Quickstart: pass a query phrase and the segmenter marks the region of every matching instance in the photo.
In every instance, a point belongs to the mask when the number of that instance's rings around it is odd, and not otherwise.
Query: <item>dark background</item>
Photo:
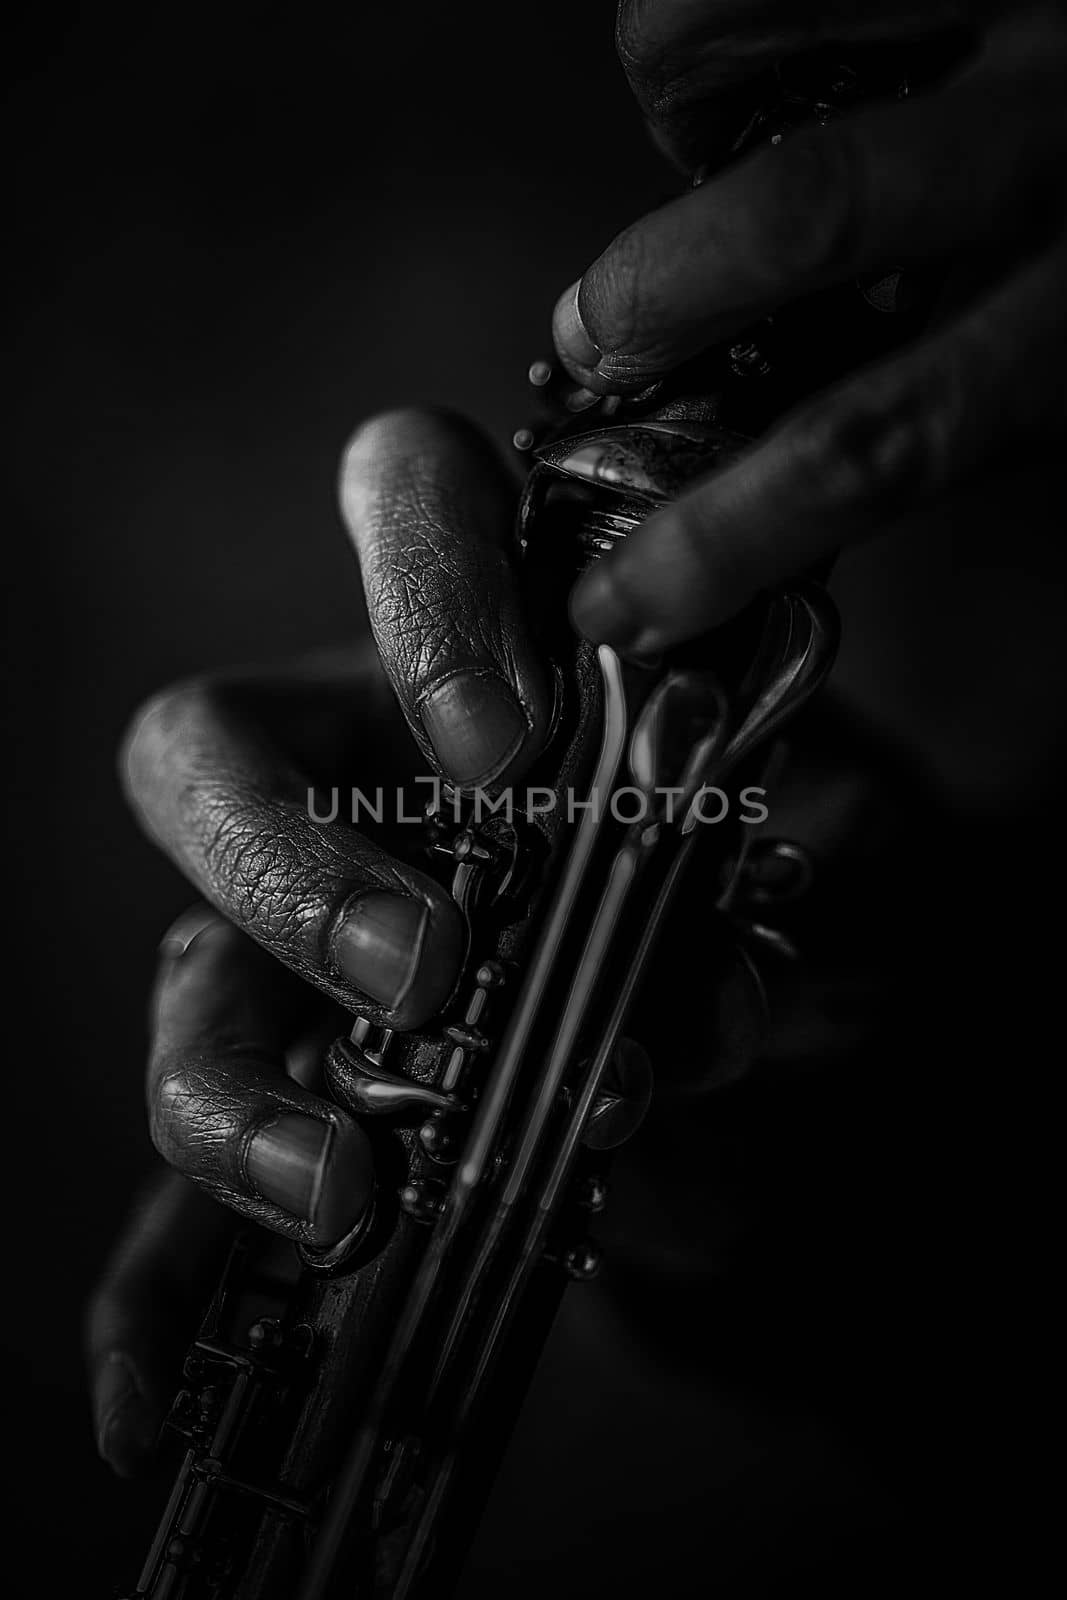
[[[11,39],[7,147],[15,158],[11,371],[13,471],[5,534],[5,891],[8,903],[5,1335],[10,1541],[46,1556],[44,1592],[106,1592],[141,1540],[146,1500],[116,1487],[94,1457],[79,1356],[79,1308],[134,1189],[153,1164],[139,1104],[145,1001],[160,932],[191,897],[124,814],[113,755],[130,712],[153,688],[194,669],[290,652],[346,635],[358,623],[356,580],[334,508],[335,467],[347,432],[373,409],[416,399],[471,412],[503,442],[524,416],[524,367],[545,349],[553,299],[621,224],[669,192],[675,181],[647,144],[611,51],[611,4],[552,0],[532,8],[419,4],[271,14],[255,8],[44,12]],[[987,1116],[964,1167],[950,1165],[956,1261],[983,1251],[991,1302],[1003,1308],[1006,1263],[1017,1257],[1003,1174],[1017,1170],[1019,1137],[992,1104],[1040,1106],[1047,1037],[1034,1017],[1050,901],[1063,736],[1062,574],[1049,476],[1009,473],[947,513],[845,562],[838,585],[847,630],[840,682],[920,752],[961,821],[950,871],[969,896],[945,914],[944,950],[986,929],[951,1048],[968,1055],[957,1107],[970,1144],[976,1102]],[[923,1117],[925,1064],[918,1043],[895,1088]]]

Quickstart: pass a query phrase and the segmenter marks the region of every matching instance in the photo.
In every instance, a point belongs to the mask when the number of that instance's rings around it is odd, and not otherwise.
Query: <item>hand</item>
[[[309,783],[391,785],[409,774],[415,754],[455,779],[514,779],[539,751],[551,714],[545,676],[529,642],[504,544],[512,522],[511,487],[482,442],[457,422],[405,412],[363,428],[346,456],[341,496],[359,560],[378,649],[324,655],[287,673],[230,675],[170,690],[136,718],[124,757],[131,797],[149,830],[209,900],[183,915],[164,938],[152,1009],[147,1091],[153,1139],[175,1171],[136,1208],[89,1308],[87,1343],[99,1450],[118,1472],[135,1472],[150,1452],[187,1346],[217,1275],[235,1211],[298,1241],[327,1246],[348,1231],[363,1211],[373,1182],[368,1147],[356,1120],[314,1091],[322,1054],[354,1008],[401,1027],[416,1027],[440,1008],[462,956],[457,914],[439,885],[341,822],[318,825],[306,810]],[[723,1011],[729,1039],[717,1050],[707,995],[707,942],[691,940],[691,929],[706,910],[706,886],[692,882],[678,910],[682,950],[667,948],[648,985],[664,1087],[675,1077],[705,1084],[735,1041],[737,1017]],[[817,827],[835,817],[834,843],[817,833],[808,842],[832,856],[841,852],[844,823],[869,832],[869,796],[887,789],[822,771],[801,783],[800,794],[836,795],[834,805],[818,807]],[[790,813],[784,789],[775,805],[789,836],[805,840],[812,806]],[[483,688],[492,673],[522,715],[495,714]],[[701,994],[700,1028],[679,997],[688,989]],[[856,946],[857,918],[839,920]],[[455,718],[421,714],[442,702]],[[459,674],[474,671],[477,700]]]
[[[303,991],[263,951],[337,1004],[407,1030],[439,1010],[457,977],[464,935],[458,910],[440,885],[343,821],[321,824],[308,810],[309,785],[393,786],[415,771],[416,757],[465,786],[512,779],[532,759],[545,737],[551,709],[547,679],[527,634],[506,543],[514,519],[510,480],[485,443],[466,425],[435,415],[400,413],[364,426],[347,452],[341,485],[344,514],[360,563],[376,649],[322,656],[287,673],[245,673],[182,685],[158,697],[137,717],[123,758],[129,796],[146,828],[228,923],[256,941],[253,946],[215,917],[167,945],[157,993],[148,1095],[153,1138],[169,1162],[242,1211],[299,1238],[322,1244],[344,1232],[342,1210],[366,1192],[365,1144],[354,1123],[285,1076],[283,1055],[294,1027],[304,1019]]]
[[[866,273],[961,254],[980,267],[984,286],[962,311],[905,352],[826,391],[791,415],[737,461],[653,517],[577,585],[571,605],[576,623],[591,639],[653,655],[728,618],[763,587],[876,530],[886,518],[958,484],[995,457],[1055,445],[1067,423],[1067,342],[1062,302],[1067,273],[1067,94],[1067,20],[1059,6],[1014,7],[900,0],[842,8],[831,0],[765,0],[743,7],[726,0],[622,0],[617,35],[622,62],[659,143],[686,168],[720,160],[760,95],[769,67],[814,42],[866,43],[929,32],[969,17],[976,23],[976,54],[939,89],[793,133],[743,159],[620,234],[557,304],[553,330],[559,355],[574,378],[596,395],[640,389],[695,352],[808,292]],[[1005,18],[979,31],[979,15],[1002,12]]]
[[[342,820],[322,824],[308,810],[310,785],[392,789],[428,766],[462,786],[512,782],[546,740],[552,696],[523,617],[508,545],[515,512],[513,485],[489,446],[467,424],[436,414],[401,411],[361,427],[346,453],[340,484],[343,515],[359,561],[373,639],[362,649],[326,653],[287,672],[245,672],[183,684],[154,699],[135,719],[122,759],[129,797],[147,830],[209,901],[181,918],[164,940],[152,1011],[147,1097],[152,1139],[169,1164],[200,1188],[167,1183],[136,1213],[90,1307],[87,1337],[100,1450],[120,1472],[143,1460],[158,1427],[175,1359],[193,1331],[189,1313],[228,1233],[226,1213],[207,1196],[299,1242],[325,1247],[345,1235],[364,1211],[373,1182],[368,1144],[353,1116],[313,1091],[317,1064],[353,1009],[401,1030],[416,1027],[440,1009],[458,976],[465,936],[459,911],[438,883]]]
[[[347,451],[341,488],[344,515],[358,557],[376,649],[325,657],[285,674],[239,674],[180,686],[155,699],[137,718],[124,755],[128,792],[145,827],[220,914],[200,928],[181,930],[167,943],[156,996],[147,1103],[154,1143],[171,1164],[244,1214],[313,1246],[334,1243],[357,1221],[371,1185],[366,1142],[354,1120],[286,1075],[285,1052],[307,1019],[303,979],[336,1004],[401,1029],[413,1028],[441,1009],[458,975],[465,935],[460,912],[440,884],[343,820],[319,822],[308,803],[310,785],[390,789],[414,772],[416,755],[463,786],[511,779],[535,756],[547,733],[551,706],[548,681],[527,634],[506,542],[513,524],[512,485],[488,446],[467,426],[438,415],[403,412],[364,426]]]

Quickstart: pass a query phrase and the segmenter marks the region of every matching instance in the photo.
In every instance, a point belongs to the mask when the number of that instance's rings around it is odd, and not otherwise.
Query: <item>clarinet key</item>
[[[433,1180],[420,1178],[405,1185],[399,1193],[399,1202],[403,1211],[415,1221],[431,1224],[443,1213],[445,1202],[445,1191],[443,1186]]]

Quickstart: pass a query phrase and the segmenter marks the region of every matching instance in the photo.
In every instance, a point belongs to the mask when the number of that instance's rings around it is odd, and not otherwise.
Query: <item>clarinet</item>
[[[601,1261],[589,1227],[606,1202],[610,1153],[636,1131],[653,1091],[648,1057],[626,1033],[628,1015],[678,884],[699,855],[723,938],[712,942],[708,986],[723,982],[732,960],[759,968],[760,950],[779,946],[768,885],[809,870],[798,848],[731,815],[706,828],[708,795],[764,787],[781,763],[789,724],[826,676],[836,650],[837,619],[820,574],[806,574],[757,600],[713,636],[662,661],[628,661],[573,637],[563,603],[574,578],[694,479],[732,459],[798,399],[917,332],[930,299],[929,285],[891,269],[776,314],[634,398],[611,397],[576,416],[566,411],[566,376],[542,360],[529,369],[540,417],[513,437],[528,470],[515,534],[532,608],[562,686],[554,734],[529,779],[543,801],[524,812],[440,785],[422,831],[428,859],[459,905],[469,929],[468,958],[451,1002],[428,1029],[402,1035],[359,1018],[323,1064],[329,1092],[364,1120],[374,1151],[378,1189],[368,1215],[333,1249],[317,1253],[251,1228],[240,1234],[184,1367],[185,1383],[167,1422],[182,1447],[175,1483],[130,1600],[418,1600],[452,1592],[519,1407],[565,1288],[594,1276]],[[820,53],[780,72],[774,93],[737,142],[738,154],[873,95],[906,95],[915,71],[882,49],[872,65]]]

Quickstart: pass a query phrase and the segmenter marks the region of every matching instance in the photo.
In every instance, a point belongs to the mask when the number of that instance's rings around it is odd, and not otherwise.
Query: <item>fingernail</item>
[[[583,387],[578,387],[565,396],[564,403],[567,409],[574,413],[579,413],[588,409],[603,397],[590,390]]]
[[[570,607],[572,621],[579,632],[594,642],[608,644],[621,651],[630,651],[642,633],[641,624],[621,597],[617,586],[601,562],[585,573],[572,592]]]
[[[583,322],[578,303],[581,280],[577,280],[558,300],[554,315],[554,332],[558,350],[560,354],[582,368],[595,368],[602,353],[590,336]]]
[[[159,949],[161,955],[168,959],[177,959],[183,956],[197,938],[208,929],[219,922],[218,914],[205,906],[198,906],[182,914],[169,928],[160,942]]]
[[[124,1352],[113,1352],[105,1358],[97,1378],[96,1404],[98,1418],[97,1445],[101,1457],[119,1474],[125,1476],[133,1472],[154,1448],[158,1429],[156,1411],[143,1394],[143,1388],[131,1361]]]
[[[261,1197],[277,1205],[292,1216],[311,1224],[316,1243],[332,1244],[355,1225],[369,1201],[373,1170],[368,1146],[358,1127],[332,1124],[297,1112],[286,1112],[254,1134],[245,1153],[244,1176]]]
[[[408,994],[417,971],[428,922],[427,908],[415,899],[385,891],[372,891],[358,896],[349,906],[333,937],[332,956],[342,974],[356,987],[389,1009],[396,1009]]]
[[[513,760],[530,728],[512,691],[494,674],[459,672],[436,687],[420,705],[420,715],[429,740],[444,771],[456,784],[474,786],[492,781]]]
[[[329,1123],[294,1112],[283,1114],[275,1121],[257,1131],[248,1144],[244,1163],[246,1177],[260,1195],[301,1220],[312,1221],[322,1184],[332,1127]]]

